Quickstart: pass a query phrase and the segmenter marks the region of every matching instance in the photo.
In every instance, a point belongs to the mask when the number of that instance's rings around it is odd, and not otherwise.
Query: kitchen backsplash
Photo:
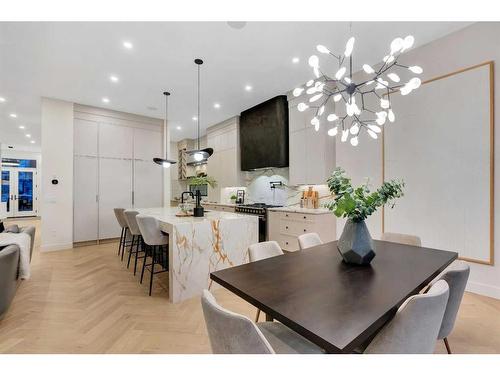
[[[308,186],[313,186],[314,190],[319,191],[320,201],[321,205],[331,199],[327,185],[312,185],[288,186],[289,172],[289,168],[277,168],[257,171],[244,172],[244,181],[247,187],[227,187],[221,188],[221,203],[230,203],[230,197],[239,189],[245,190],[245,203],[260,202],[273,205],[287,206],[299,204],[303,189],[307,190]],[[271,182],[276,182],[279,184],[274,184],[276,188],[271,188]],[[279,181],[283,184],[281,187]]]

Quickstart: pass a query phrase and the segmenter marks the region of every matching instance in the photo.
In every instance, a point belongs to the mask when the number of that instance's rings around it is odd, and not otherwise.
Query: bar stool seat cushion
[[[162,233],[160,227],[159,223],[157,219],[151,216],[140,214],[136,216],[136,220],[144,241],[147,245],[154,246],[160,246],[168,244],[168,236]]]

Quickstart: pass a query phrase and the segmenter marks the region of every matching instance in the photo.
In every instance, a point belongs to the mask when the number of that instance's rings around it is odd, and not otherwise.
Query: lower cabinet
[[[299,250],[298,237],[303,234],[308,233],[317,233],[323,242],[328,242],[336,240],[336,221],[335,216],[331,213],[312,214],[282,211],[268,211],[268,226],[269,240],[277,241],[281,248],[285,251],[295,251]]]

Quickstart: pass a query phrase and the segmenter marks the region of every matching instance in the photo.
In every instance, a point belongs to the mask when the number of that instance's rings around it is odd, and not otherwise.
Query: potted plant
[[[235,193],[232,193],[231,197],[230,195],[230,200],[232,204],[235,204],[236,202],[237,197]]]
[[[217,185],[217,181],[212,177],[208,176],[204,175],[206,176],[194,176],[189,178],[188,181],[188,185],[194,185],[198,186],[203,185],[208,185],[214,189]]]
[[[335,196],[334,200],[324,205],[338,217],[348,218],[338,242],[338,249],[343,258],[346,263],[350,263],[364,265],[369,264],[375,255],[373,242],[365,222],[365,219],[386,203],[391,202],[391,208],[394,207],[394,200],[403,196],[404,181],[400,180],[393,180],[383,183],[380,188],[373,192],[369,190],[368,182],[358,187],[354,188],[351,183],[351,179],[347,176],[345,171],[341,168],[337,167],[327,181],[330,192]]]

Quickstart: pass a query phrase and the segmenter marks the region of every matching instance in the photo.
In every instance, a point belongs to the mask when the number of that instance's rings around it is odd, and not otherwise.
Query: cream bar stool
[[[212,350],[214,354],[322,354],[323,350],[279,322],[264,322],[256,324],[246,317],[242,315],[234,313],[220,306],[212,295],[208,290],[204,290],[201,299],[202,307],[206,325]]]
[[[364,353],[371,354],[430,354],[434,353],[436,342],[447,304],[449,293],[449,287],[445,280],[440,280],[430,288],[429,293],[415,295],[408,298],[401,306],[394,317],[375,337],[367,347]]]
[[[417,236],[397,233],[383,232],[380,240],[384,241],[398,243],[408,245],[421,247],[421,241],[419,237]]]
[[[127,238],[128,226],[127,222],[125,218],[124,213],[125,209],[123,208],[114,208],[114,213],[118,223],[119,224],[121,228],[120,242],[119,244],[118,255],[119,257],[121,252],[121,260],[123,260],[123,254],[125,251],[126,244],[128,244]]]
[[[138,253],[142,251],[143,238],[142,237],[136,218],[139,213],[134,210],[125,210],[124,212],[125,218],[127,222],[129,230],[132,236],[131,245],[129,249],[129,252],[127,264],[127,268],[129,268],[132,254],[136,254],[135,255],[134,276],[136,274]]]
[[[137,223],[141,232],[143,240],[150,250],[150,253],[146,252],[141,273],[141,283],[142,283],[145,270],[147,266],[151,266],[150,273],[150,279],[149,294],[151,297],[153,278],[154,274],[165,272],[167,272],[169,268],[168,263],[168,235],[166,235],[161,232],[158,220],[151,216],[141,214],[136,216]],[[146,264],[148,253],[151,258],[151,264]],[[155,271],[155,264],[161,266],[161,271]]]
[[[250,245],[248,249],[249,253],[249,258],[250,262],[253,262],[284,254],[278,243],[275,241],[268,241],[266,242],[262,242]],[[260,314],[260,309],[258,309],[256,315],[255,321],[258,322]]]
[[[316,233],[305,233],[307,234],[303,234],[298,237],[299,247],[302,250],[323,244],[318,234]]]
[[[445,281],[449,284],[450,293],[440,330],[437,339],[439,340],[443,340],[448,354],[451,354],[451,350],[448,341],[448,337],[452,332],[464,293],[469,276],[470,268],[466,262],[460,261],[455,261],[438,276],[430,285],[435,285],[440,279]]]

